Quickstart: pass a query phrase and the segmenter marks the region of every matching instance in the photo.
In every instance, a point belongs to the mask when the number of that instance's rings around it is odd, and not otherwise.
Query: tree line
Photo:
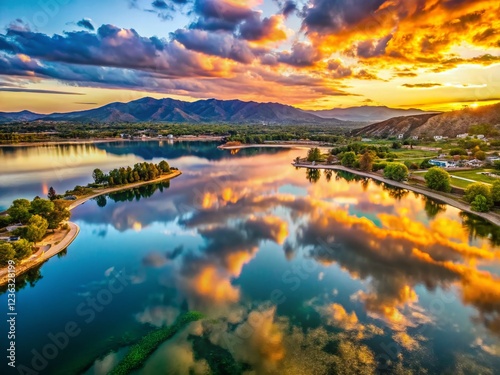
[[[162,160],[159,164],[143,162],[141,163],[137,163],[132,167],[122,167],[111,170],[107,175],[101,170],[97,168],[94,170],[92,176],[96,185],[100,185],[104,184],[110,186],[120,185],[142,181],[148,181],[153,180],[164,174],[170,173],[172,169],[166,161]]]

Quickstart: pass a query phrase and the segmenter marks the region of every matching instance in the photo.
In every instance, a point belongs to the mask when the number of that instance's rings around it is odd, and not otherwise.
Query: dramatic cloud
[[[437,0],[312,0],[308,1],[277,0],[272,14],[262,1],[216,0],[157,0],[144,2],[128,1],[130,12],[145,11],[164,19],[176,18],[175,29],[168,29],[169,22],[155,35],[140,35],[135,29],[106,24],[96,27],[86,17],[75,24],[82,30],[49,35],[14,17],[0,36],[0,74],[29,79],[34,85],[50,78],[81,86],[121,88],[205,98],[215,96],[222,99],[235,98],[263,101],[282,101],[307,107],[345,105],[334,97],[350,95],[349,104],[363,104],[362,93],[381,103],[411,104],[430,100],[437,105],[451,102],[449,91],[439,90],[440,98],[428,99],[421,90],[406,91],[406,96],[389,95],[399,88],[425,88],[421,82],[442,82],[437,75],[459,69],[458,77],[483,83],[473,95],[461,95],[479,101],[498,96],[496,83],[500,64],[500,21],[496,15],[500,13],[500,4],[494,0],[463,1]],[[365,83],[358,80],[378,81],[366,91]],[[177,18],[184,19],[185,25],[179,25]],[[475,67],[484,67],[483,72],[474,71]],[[308,86],[307,79],[315,84]],[[409,80],[402,83],[400,77]],[[460,98],[454,98],[454,106]]]
[[[199,28],[207,30],[219,30],[234,31],[239,23],[253,16],[254,11],[243,2],[227,0],[194,0],[194,11],[199,17],[197,21],[190,26],[193,28]]]
[[[231,35],[222,33],[216,33],[198,29],[188,30],[181,29],[176,31],[173,37],[188,49],[207,54],[231,59],[243,63],[249,63],[253,61],[255,57],[250,47],[243,41],[236,39]]]
[[[34,93],[51,94],[72,95],[86,95],[82,93],[81,93],[62,91],[53,90],[33,89],[24,88],[4,87],[0,87],[0,91],[7,92],[15,92]]]
[[[402,85],[402,86],[408,88],[429,88],[442,86],[442,84],[438,83],[424,83],[410,84],[407,83]]]
[[[284,17],[276,15],[262,19],[259,13],[254,13],[251,17],[245,20],[240,27],[240,33],[242,38],[250,41],[271,42],[275,42],[282,41],[287,39],[287,35],[283,25]]]
[[[79,26],[89,30],[94,31],[95,29],[90,20],[86,19],[83,19],[77,22],[78,27]]]

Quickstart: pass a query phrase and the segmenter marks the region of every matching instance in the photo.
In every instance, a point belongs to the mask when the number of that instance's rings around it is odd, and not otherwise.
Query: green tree
[[[401,143],[397,142],[393,142],[392,147],[391,145],[392,149],[400,149],[402,147]]]
[[[58,228],[63,221],[69,220],[71,214],[70,212],[62,201],[54,201],[54,208],[52,212],[50,212],[46,219],[47,219],[48,223],[48,228],[53,230]]]
[[[465,189],[464,200],[472,204],[475,200],[476,196],[481,195],[485,198],[489,208],[493,207],[493,199],[491,190],[489,186],[479,182],[470,185]],[[485,211],[480,211],[483,212]]]
[[[0,242],[0,266],[5,266],[7,265],[9,260],[14,260],[15,258],[16,253],[13,247],[10,243],[4,242]]]
[[[3,228],[11,224],[12,223],[12,219],[10,215],[0,215],[0,228]]]
[[[401,163],[392,162],[387,164],[387,165],[384,169],[384,177],[392,180],[401,182],[407,179],[409,173],[408,169],[405,165]]]
[[[431,159],[426,159],[421,162],[419,167],[422,169],[428,169],[434,166],[431,163],[430,165],[430,160],[433,160]]]
[[[158,165],[159,169],[164,173],[169,173],[170,171],[170,167],[168,163],[164,160],[162,160]]]
[[[30,212],[31,204],[29,200],[25,199],[15,199],[7,211],[13,222],[18,223],[16,222],[26,223],[30,218],[32,214]]]
[[[32,255],[32,250],[33,246],[31,242],[30,242],[25,239],[20,239],[20,240],[13,242],[12,245],[15,251],[15,257],[17,260],[21,260],[26,258]]]
[[[41,216],[37,215],[33,215],[28,222],[25,235],[26,239],[30,241],[35,243],[41,240],[45,235],[47,231],[48,227],[48,221]]]
[[[493,202],[496,204],[500,203],[500,180],[497,180],[492,184],[491,191]]]
[[[480,194],[477,194],[471,204],[471,208],[473,211],[480,212],[487,212],[489,211],[491,207],[486,197]]]
[[[371,151],[366,150],[361,157],[359,161],[360,163],[360,168],[362,171],[371,172],[373,168],[373,163],[375,158],[375,154]]]
[[[308,152],[307,157],[307,161],[312,162],[317,162],[322,160],[320,148],[311,148]]]
[[[105,180],[105,176],[103,172],[99,168],[95,168],[92,174],[92,176],[96,184],[100,184],[104,182]]]
[[[460,155],[467,155],[467,151],[465,149],[459,148],[454,148],[450,150],[449,153],[451,156]]]
[[[449,173],[445,170],[441,168],[437,167],[433,167],[428,170],[424,177],[426,182],[427,187],[434,190],[445,192],[451,192],[451,179]]]
[[[484,161],[486,158],[486,153],[483,151],[477,151],[474,156],[475,156],[476,159]]]
[[[341,161],[341,164],[346,167],[353,167],[355,163],[357,160],[356,154],[352,151],[351,151],[343,154]]]
[[[57,199],[57,194],[54,188],[51,186],[49,189],[48,194],[47,196],[50,201],[55,201],[53,200]]]
[[[36,198],[31,202],[30,211],[33,215],[39,215],[45,218],[47,218],[49,215],[54,209],[54,202],[51,201],[46,199],[38,198]]]

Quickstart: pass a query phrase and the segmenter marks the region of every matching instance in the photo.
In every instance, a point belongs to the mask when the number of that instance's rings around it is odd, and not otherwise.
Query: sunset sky
[[[116,101],[125,102],[146,96],[158,98],[167,97],[190,101],[209,98],[281,102],[305,109],[321,109],[362,105],[385,105],[393,107],[444,110],[458,109],[465,105],[483,105],[500,101],[500,2],[495,0],[166,0],[2,0],[0,4],[0,111],[30,110],[43,113],[83,110]]]

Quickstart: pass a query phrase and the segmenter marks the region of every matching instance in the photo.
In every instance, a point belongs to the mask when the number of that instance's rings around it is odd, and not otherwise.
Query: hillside
[[[149,121],[164,122],[208,123],[212,122],[255,123],[277,124],[288,123],[345,125],[344,122],[333,118],[325,119],[290,106],[277,103],[268,103],[246,102],[238,100],[220,100],[212,99],[187,102],[168,98],[164,99],[156,99],[148,97],[126,103],[115,102],[95,109],[64,113],[55,113],[48,115],[40,115],[32,114],[32,118],[25,114],[5,113],[0,118],[0,122],[41,120],[51,121],[98,122],[104,123],[121,122],[145,122]]]
[[[428,114],[431,112],[426,112],[419,109],[400,109],[390,108],[386,106],[357,106],[359,107],[341,108],[336,108],[328,110],[308,111],[306,112],[325,118],[336,118],[345,121],[351,121],[373,123],[387,120],[395,117],[420,115],[424,114]]]
[[[45,116],[45,115],[35,113],[25,110],[24,111],[16,112],[0,112],[0,123],[2,123],[14,121],[32,121]]]
[[[443,136],[454,137],[459,134],[468,133],[472,125],[485,124],[500,125],[500,103],[493,105],[480,107],[473,109],[472,108],[443,113],[412,116],[405,116],[393,118],[388,120],[370,125],[352,132],[353,135],[372,136],[383,136],[381,137],[396,136],[403,133],[405,137],[414,136],[432,136],[439,135]]]

